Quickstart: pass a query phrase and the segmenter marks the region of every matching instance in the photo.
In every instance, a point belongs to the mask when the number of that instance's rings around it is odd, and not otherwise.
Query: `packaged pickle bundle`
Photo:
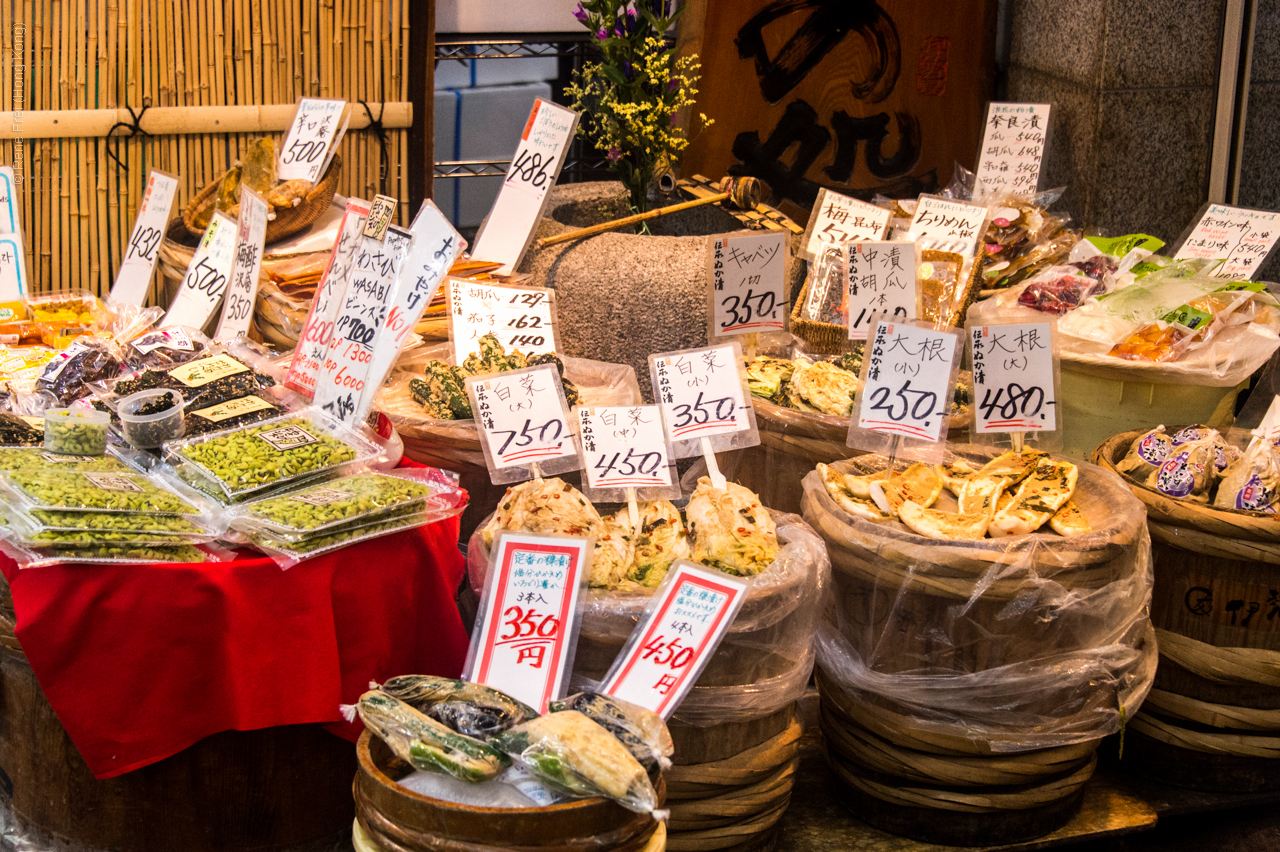
[[[466,496],[449,474],[430,468],[389,473],[366,472],[323,482],[286,494],[240,505],[231,515],[230,524],[285,568],[304,558],[316,556],[370,539],[422,526],[460,513],[466,506]]]
[[[4,486],[23,510],[89,511],[165,515],[197,515],[200,511],[196,506],[141,474],[98,472],[69,472],[57,470],[37,470],[33,471],[11,471],[3,475]]]
[[[245,429],[179,440],[166,445],[165,458],[182,480],[223,502],[240,500],[334,473],[343,467],[370,462],[380,454],[379,447],[318,409],[312,408],[295,414],[268,420]]]

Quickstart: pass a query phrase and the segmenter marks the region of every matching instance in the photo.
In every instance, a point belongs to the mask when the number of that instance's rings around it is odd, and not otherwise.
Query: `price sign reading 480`
[[[482,603],[465,669],[467,680],[498,688],[512,697],[545,713],[550,701],[564,694],[579,599],[588,568],[588,539],[503,532],[495,540]]]
[[[492,474],[507,468],[525,468],[535,464],[542,466],[565,459],[574,460],[567,466],[557,466],[556,470],[578,469],[575,440],[569,426],[567,408],[558,371],[554,365],[542,366],[466,379],[466,388],[478,423]],[[494,475],[495,483],[509,480]]]
[[[856,425],[861,429],[935,442],[939,440],[950,402],[950,389],[958,339],[957,334],[908,324],[879,321],[866,350],[865,384],[858,391],[859,414]]]
[[[1028,323],[969,327],[968,334],[974,371],[975,413],[974,429],[978,433],[1051,432],[1057,429],[1052,326],[1048,323]]]
[[[777,231],[738,237],[709,237],[708,256],[712,325],[710,332],[716,337],[765,331],[783,330],[786,310],[785,275],[787,264],[787,236],[785,232]]]
[[[736,616],[750,589],[750,580],[730,576],[684,560],[677,560],[656,594],[656,603],[647,618],[637,629],[605,678],[603,692],[646,708],[666,718],[670,716],[693,685]]]

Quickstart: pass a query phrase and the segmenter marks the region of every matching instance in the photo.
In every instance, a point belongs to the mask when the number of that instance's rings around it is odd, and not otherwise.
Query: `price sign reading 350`
[[[773,231],[745,236],[708,237],[708,267],[710,286],[711,334],[715,337],[784,329],[786,308],[785,275],[787,264],[787,236],[785,232]]]
[[[672,442],[734,433],[752,428],[747,413],[751,405],[743,400],[734,346],[722,345],[654,358],[651,364],[656,379],[659,401],[664,409]]]
[[[585,456],[588,485],[593,489],[614,489],[668,487],[674,484],[660,408],[654,404],[610,407],[581,407],[576,410]]]
[[[1048,323],[1027,323],[969,327],[968,333],[974,377],[975,416],[974,429],[976,433],[1051,432],[1057,429],[1052,326]]]
[[[859,389],[857,428],[934,442],[939,441],[950,403],[950,389],[958,339],[955,333],[882,320],[877,322],[864,356],[867,362],[864,385]]]

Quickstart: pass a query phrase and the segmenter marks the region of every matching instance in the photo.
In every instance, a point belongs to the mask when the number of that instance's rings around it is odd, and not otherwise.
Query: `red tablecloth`
[[[300,564],[284,572],[267,558],[243,556],[233,562],[203,565],[51,566],[22,570],[0,554],[0,569],[10,581],[21,645],[54,710],[96,777],[109,778],[163,759],[216,732],[305,723],[337,723],[330,729],[354,741],[361,728],[341,722],[339,704],[353,703],[372,681],[410,672],[458,676],[469,644],[453,600],[465,568],[457,547],[459,517],[357,545]]]

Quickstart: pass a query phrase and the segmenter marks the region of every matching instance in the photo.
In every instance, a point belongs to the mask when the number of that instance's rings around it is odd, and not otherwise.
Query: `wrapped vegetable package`
[[[648,771],[670,767],[674,746],[669,730],[661,717],[649,710],[611,696],[590,692],[581,692],[549,703],[551,712],[577,711],[582,713],[613,734]]]
[[[754,719],[780,711],[803,695],[813,666],[813,638],[822,591],[829,582],[829,563],[820,539],[799,516],[769,511],[779,548],[767,567],[755,576],[746,602],[699,680],[676,711],[671,720],[701,727]],[[601,681],[637,624],[653,593],[653,588],[634,583],[612,591],[593,587],[587,593],[574,668],[574,685],[589,690]],[[483,588],[489,565],[489,548],[480,530],[472,535],[467,553],[470,583],[477,594]],[[693,490],[696,468],[681,483],[686,493]]]
[[[975,540],[938,541],[914,533],[896,521],[873,522],[845,511],[832,499],[817,470],[805,478],[805,517],[827,541],[834,576],[817,631],[816,648],[823,682],[847,699],[924,736],[962,740],[990,753],[1024,751],[1087,742],[1119,730],[1125,713],[1131,717],[1151,686],[1156,656],[1148,615],[1151,587],[1150,545],[1143,507],[1118,475],[1081,463],[1072,499],[1089,531],[1063,538],[1053,531]],[[977,447],[958,447],[946,459],[952,470],[979,469],[996,454]],[[883,456],[864,456],[831,466],[843,474],[866,475],[883,469],[888,461]]]

